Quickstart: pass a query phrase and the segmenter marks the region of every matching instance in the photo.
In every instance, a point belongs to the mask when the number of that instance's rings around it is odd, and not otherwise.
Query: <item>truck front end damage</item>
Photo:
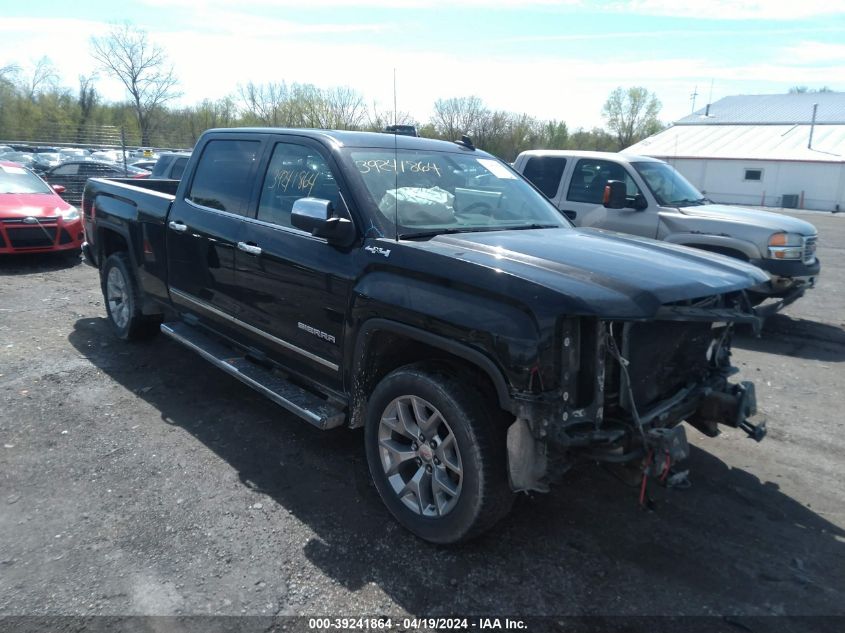
[[[520,400],[516,419],[509,429],[507,439],[510,481],[514,490],[547,491],[550,483],[579,460],[642,465],[644,475],[666,477],[674,465],[689,455],[684,427],[679,423],[686,421],[709,437],[717,436],[719,424],[742,429],[758,442],[766,435],[765,424],[755,425],[748,420],[756,413],[755,387],[751,382],[731,383],[728,378],[738,371],[730,362],[733,325],[742,322],[759,329],[760,322],[742,292],[663,306],[651,320],[584,318],[563,319],[560,332],[561,356],[560,389]]]

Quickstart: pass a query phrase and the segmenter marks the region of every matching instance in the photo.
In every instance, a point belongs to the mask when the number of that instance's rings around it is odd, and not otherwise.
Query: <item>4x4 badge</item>
[[[380,247],[372,246],[367,246],[363,249],[374,254],[379,254],[385,257],[389,257],[391,250],[389,249],[385,249]]]

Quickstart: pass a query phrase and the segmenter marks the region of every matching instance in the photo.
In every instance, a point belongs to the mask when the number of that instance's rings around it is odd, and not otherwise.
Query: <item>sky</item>
[[[172,0],[3,2],[0,8],[0,67],[16,63],[25,75],[45,54],[57,68],[62,84],[75,89],[78,75],[97,71],[90,54],[90,37],[107,32],[110,23],[129,21],[148,32],[151,39],[165,49],[180,80],[178,106],[237,93],[237,85],[249,82],[312,83],[320,87],[349,86],[383,110],[393,110],[394,68],[398,108],[425,123],[437,98],[477,95],[490,107],[564,121],[572,128],[602,126],[601,107],[615,87],[643,86],[656,94],[663,105],[659,118],[668,123],[684,116],[696,108],[727,95],[781,93],[796,85],[845,91],[845,0],[609,0],[598,2],[583,0],[369,0],[354,3],[337,0]],[[106,100],[117,101],[127,98],[120,84],[100,71],[96,87]]]

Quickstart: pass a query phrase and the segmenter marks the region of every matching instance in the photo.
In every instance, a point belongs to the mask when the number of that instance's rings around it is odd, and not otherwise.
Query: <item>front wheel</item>
[[[432,543],[451,544],[469,540],[491,527],[509,511],[513,497],[507,479],[505,435],[500,412],[488,410],[479,394],[470,392],[455,374],[441,368],[413,365],[395,370],[379,383],[369,401],[365,433],[366,452],[371,474],[379,494],[389,510],[400,523],[416,535]]]
[[[108,317],[113,330],[118,337],[124,340],[138,340],[152,336],[158,331],[159,320],[153,317],[145,316],[141,311],[141,297],[140,290],[132,274],[128,257],[125,252],[117,252],[108,257],[104,263],[101,273],[101,285]]]

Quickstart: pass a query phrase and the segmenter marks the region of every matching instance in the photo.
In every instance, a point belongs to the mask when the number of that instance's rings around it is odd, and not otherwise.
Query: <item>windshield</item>
[[[555,207],[511,169],[498,160],[485,155],[421,151],[368,148],[347,150],[380,216],[378,221],[400,237],[420,237],[444,233],[534,228],[571,227]]]
[[[663,206],[685,206],[703,204],[707,201],[698,190],[670,165],[660,162],[635,162],[631,164],[643,178],[654,195],[658,203]]]
[[[38,177],[22,167],[5,165],[0,165],[0,193],[28,194],[29,193],[52,193],[52,189]]]

